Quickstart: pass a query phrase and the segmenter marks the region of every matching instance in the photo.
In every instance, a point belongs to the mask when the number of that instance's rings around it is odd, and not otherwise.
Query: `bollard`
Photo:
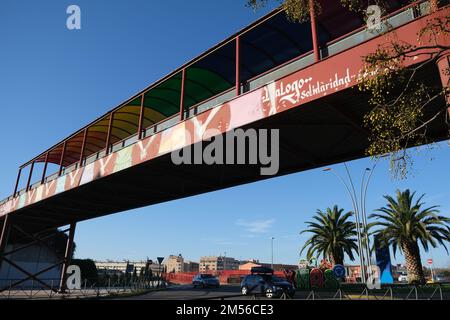
[[[52,297],[53,291],[54,281],[55,280],[51,280],[50,295],[50,300]]]
[[[12,281],[10,280],[9,290],[8,295],[8,301],[11,297],[11,293]]]

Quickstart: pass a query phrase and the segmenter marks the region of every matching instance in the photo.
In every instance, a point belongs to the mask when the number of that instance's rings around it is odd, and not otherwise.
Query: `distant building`
[[[239,270],[246,271],[251,271],[252,268],[257,267],[261,267],[261,265],[253,262],[248,262],[243,264],[242,263],[239,267]]]
[[[205,257],[201,257],[199,267],[199,271],[202,272],[215,271],[234,270],[238,270],[240,265],[239,261],[235,259],[230,257],[216,256],[207,256]]]
[[[188,261],[184,262],[184,272],[199,272],[199,263],[191,261]]]
[[[105,275],[124,274],[128,271],[130,273],[134,272],[135,268],[138,274],[141,269],[146,267],[147,261],[112,261],[109,260],[105,261],[94,261],[99,275]],[[158,263],[154,263],[150,265],[150,270],[155,274],[160,271]]]
[[[168,273],[178,273],[185,272],[185,266],[184,259],[180,253],[178,256],[174,255],[170,255],[169,257],[165,259],[163,263],[166,267]]]
[[[255,259],[248,259],[250,260],[245,260],[240,262],[239,270],[251,271],[252,266],[253,267],[259,267],[272,268],[272,264],[270,263],[261,263],[259,260]],[[299,269],[297,265],[282,264],[273,264],[273,267],[274,271],[295,270]]]

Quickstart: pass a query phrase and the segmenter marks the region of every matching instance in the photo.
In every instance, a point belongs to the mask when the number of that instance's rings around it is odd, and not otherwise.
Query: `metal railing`
[[[292,297],[285,293],[281,295],[278,299],[285,300],[375,300],[379,301],[386,300],[450,300],[450,290],[443,290],[443,284],[433,284],[431,285],[422,285],[386,286],[381,289],[370,290],[366,287],[359,288],[348,288],[342,287],[334,290],[328,289],[297,290],[294,296]],[[263,293],[253,294],[245,296],[241,294],[231,295],[220,295],[195,299],[198,300],[223,300],[240,298],[255,300],[267,299]]]
[[[42,286],[35,286],[35,280],[30,280],[31,284],[21,288],[13,288],[12,284],[19,279],[7,279],[10,284],[9,289],[0,293],[0,300],[39,299],[43,300],[50,299],[99,298],[110,298],[125,295],[134,295],[167,288],[167,283],[162,279],[145,280],[143,279],[131,281],[116,281],[112,282],[110,278],[106,284],[99,285],[88,280],[83,280],[81,288],[71,290],[67,289],[63,292],[59,292],[60,279],[40,279],[48,284],[50,289],[43,289]],[[0,279],[0,282],[5,281]]]

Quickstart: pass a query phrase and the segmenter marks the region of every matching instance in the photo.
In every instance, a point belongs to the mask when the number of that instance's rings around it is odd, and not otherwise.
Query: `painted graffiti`
[[[350,74],[350,70],[348,67],[345,73],[342,74],[336,73],[326,81],[320,80],[315,81],[314,78],[310,77],[305,79],[300,79],[292,81],[287,84],[284,83],[284,81],[280,81],[278,85],[274,86],[268,86],[264,88],[264,92],[262,100],[264,104],[271,102],[271,97],[275,97],[275,99],[279,99],[280,103],[285,103],[296,104],[306,99],[312,98],[316,96],[320,96],[327,95],[330,90],[338,91],[338,90],[349,87],[354,79],[357,78],[358,73]]]

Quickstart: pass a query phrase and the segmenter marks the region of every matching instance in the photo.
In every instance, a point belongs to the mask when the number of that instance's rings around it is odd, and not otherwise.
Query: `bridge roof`
[[[229,90],[233,91],[236,85],[236,37],[240,38],[240,82],[245,85],[247,81],[304,54],[311,52],[312,48],[311,23],[296,23],[289,21],[283,11],[279,8],[218,44],[135,95],[126,101],[44,152],[20,167],[22,168],[34,162],[48,162],[68,166],[79,161],[85,140],[84,157],[88,157],[104,149],[110,133],[110,143],[114,144],[138,133],[141,106],[143,102],[143,128],[147,128],[169,118],[179,116],[182,87],[182,76],[185,69],[184,107],[188,109]],[[361,16],[342,8],[338,0],[321,0],[323,12],[318,16],[318,34],[320,43],[324,44],[336,39],[362,26],[363,20]],[[408,1],[391,1],[391,12]],[[109,130],[112,113],[111,132]]]

